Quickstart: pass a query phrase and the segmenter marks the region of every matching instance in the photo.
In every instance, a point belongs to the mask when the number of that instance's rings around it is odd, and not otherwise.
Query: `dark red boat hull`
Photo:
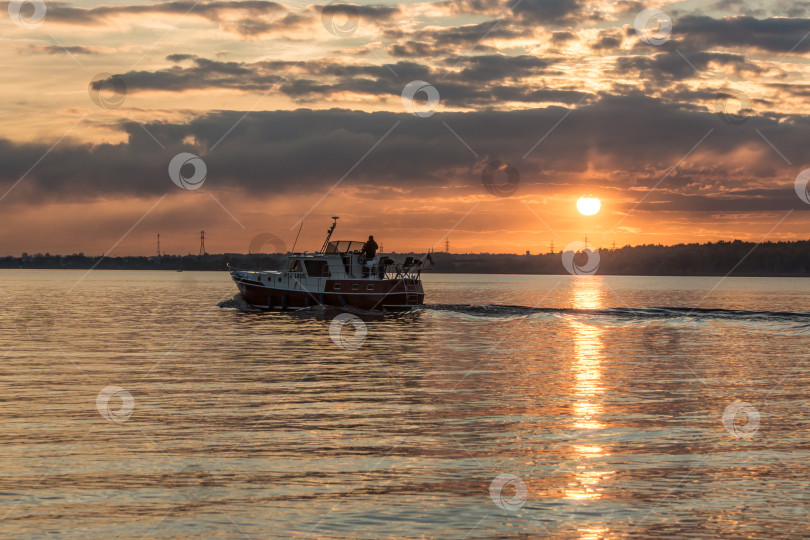
[[[416,308],[424,304],[424,293],[421,282],[411,279],[365,280],[327,280],[324,292],[314,291],[309,292],[268,287],[261,283],[234,277],[236,282],[245,301],[256,308],[280,310],[289,309],[299,309],[322,305],[337,307],[348,307],[372,311],[402,311]],[[368,290],[372,285],[374,290]]]

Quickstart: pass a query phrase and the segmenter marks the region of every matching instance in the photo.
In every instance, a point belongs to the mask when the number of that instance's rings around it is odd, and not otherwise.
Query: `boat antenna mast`
[[[302,221],[291,251],[291,253],[295,253],[295,247],[299,238],[303,225],[303,221]]]
[[[326,238],[321,250],[321,253],[326,253],[327,248],[332,234],[336,227],[337,221],[340,217],[332,216],[333,222],[330,228],[327,232]]]

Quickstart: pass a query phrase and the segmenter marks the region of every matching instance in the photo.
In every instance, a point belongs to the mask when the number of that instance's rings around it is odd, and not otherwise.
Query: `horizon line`
[[[186,254],[172,254],[168,253],[147,255],[88,255],[82,252],[78,252],[69,254],[33,253],[24,252],[19,255],[6,254],[0,255],[0,259],[8,258],[41,257],[58,257],[113,258],[122,258],[129,257],[149,259],[154,259],[160,257],[189,257],[234,255],[239,256],[257,256],[303,254],[309,254],[320,253],[316,251],[288,251],[286,252],[266,252],[252,253],[230,252],[195,254],[190,252]],[[771,240],[758,242],[738,239],[709,241],[702,243],[697,242],[670,244],[644,244],[602,247],[596,247],[596,251],[616,251],[628,248],[633,249],[647,247],[665,248],[695,246],[707,246],[721,244],[731,244],[736,243],[753,245],[770,244],[781,244],[810,243],[810,238],[799,240]],[[533,252],[529,249],[522,252],[489,252],[485,251],[473,252],[460,252],[430,251],[429,253],[453,255],[509,255],[526,256],[526,254],[533,256],[550,255],[562,253],[562,250],[539,252]],[[399,254],[406,255],[428,253],[425,251],[386,251],[385,254]]]

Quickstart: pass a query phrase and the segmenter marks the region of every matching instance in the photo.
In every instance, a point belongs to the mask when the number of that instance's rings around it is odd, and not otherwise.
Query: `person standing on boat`
[[[367,242],[362,246],[361,253],[366,257],[366,262],[363,268],[363,277],[368,277],[370,270],[376,262],[376,253],[379,246],[374,240],[373,235],[370,235]]]

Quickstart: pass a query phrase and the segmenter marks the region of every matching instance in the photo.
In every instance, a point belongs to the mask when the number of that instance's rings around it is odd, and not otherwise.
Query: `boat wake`
[[[534,307],[515,305],[473,305],[451,304],[424,305],[427,310],[453,313],[477,317],[503,317],[510,318],[538,316],[551,316],[559,318],[574,318],[594,324],[646,324],[652,322],[685,322],[696,323],[717,321],[731,323],[763,323],[767,326],[773,325],[783,329],[787,326],[791,329],[810,332],[810,312],[759,311],[679,307],[617,308],[587,309]]]
[[[810,333],[810,312],[760,311],[679,307],[615,308],[589,309],[538,307],[510,305],[425,304],[422,308],[411,313],[444,313],[470,317],[513,319],[532,317],[548,317],[577,320],[591,325],[614,326],[660,324],[706,323],[715,322],[750,325],[755,329],[768,330],[787,330]],[[383,319],[389,315],[352,308],[337,308],[326,306],[314,306],[292,312],[300,316],[313,316],[329,318],[330,313],[350,312],[363,318],[376,316]],[[249,304],[237,293],[233,298],[219,302],[218,306],[225,309],[233,309],[244,312],[261,312]]]
[[[597,315],[621,317],[660,318],[683,317],[742,318],[771,319],[796,319],[810,322],[810,312],[793,312],[755,311],[701,308],[675,307],[623,308],[612,308],[590,309],[534,307],[514,305],[425,304],[426,309],[442,311],[452,311],[480,315],[529,315],[542,313],[555,314],[588,315]]]
[[[251,306],[250,304],[245,301],[241,294],[237,293],[232,298],[218,302],[217,306],[224,309],[234,309],[238,311],[251,312],[259,312],[260,310]]]

